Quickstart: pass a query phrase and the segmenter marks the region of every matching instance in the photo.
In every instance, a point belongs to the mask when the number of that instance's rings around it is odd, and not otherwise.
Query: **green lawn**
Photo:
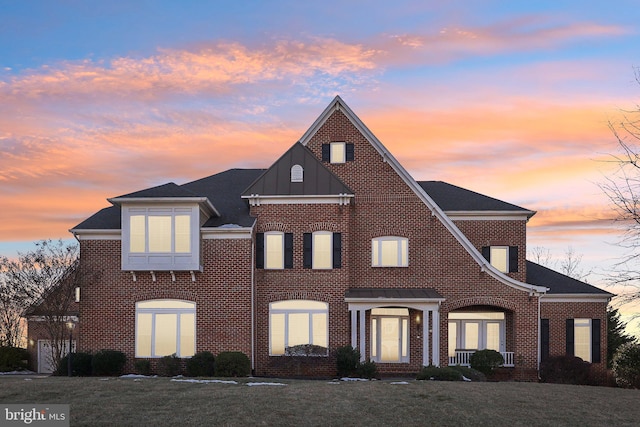
[[[175,382],[165,378],[128,379],[114,378],[75,378],[55,377],[26,379],[22,377],[0,377],[0,403],[52,403],[71,404],[71,426],[116,425],[120,426],[173,425],[388,425],[515,426],[519,425],[534,426],[606,426],[637,425],[640,421],[640,390],[530,383],[486,383],[410,381],[406,384],[394,384],[390,380],[366,382],[342,382],[259,379],[242,379],[236,384]],[[279,382],[286,386],[248,386],[247,382]]]

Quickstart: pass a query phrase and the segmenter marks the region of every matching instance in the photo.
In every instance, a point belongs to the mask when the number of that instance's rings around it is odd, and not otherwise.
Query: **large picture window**
[[[372,267],[408,267],[408,240],[407,238],[391,236],[372,238]]]
[[[455,356],[455,350],[478,350],[489,349],[501,352],[505,351],[505,312],[451,312],[448,317],[449,339],[448,346],[450,358]]]
[[[180,357],[192,357],[195,352],[195,332],[196,328],[195,321],[195,303],[179,300],[149,300],[136,303],[135,357],[156,358],[174,354]]]
[[[328,304],[323,302],[308,300],[288,300],[271,303],[269,307],[269,355],[283,355],[288,347],[292,347],[298,345],[311,344],[327,348],[328,344]]]

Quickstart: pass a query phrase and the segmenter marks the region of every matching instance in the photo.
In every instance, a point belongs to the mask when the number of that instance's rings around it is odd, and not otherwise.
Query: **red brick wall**
[[[187,300],[196,303],[196,352],[206,350],[216,354],[222,351],[240,351],[251,355],[251,243],[250,239],[202,240],[203,273],[196,272],[194,283],[189,272],[175,272],[176,278],[174,283],[169,272],[156,272],[156,282],[148,272],[137,272],[135,282],[130,272],[120,271],[120,240],[81,240],[81,259],[100,272],[98,279],[83,285],[80,307],[80,320],[84,327],[79,344],[81,351],[93,352],[103,349],[117,349],[126,353],[128,360],[127,370],[132,370],[135,353],[135,304],[139,301],[163,298]]]

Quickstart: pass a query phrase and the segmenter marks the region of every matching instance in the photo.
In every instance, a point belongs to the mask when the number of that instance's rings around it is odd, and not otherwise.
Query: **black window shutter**
[[[333,233],[333,268],[341,268],[341,233]]]
[[[263,269],[264,267],[264,233],[256,233],[256,247],[255,262],[256,268]]]
[[[322,144],[322,161],[325,162],[330,162],[330,144]]]
[[[284,268],[288,269],[293,268],[293,233],[285,233],[284,238]]]
[[[591,347],[592,351],[591,360],[592,363],[601,363],[601,332],[600,334],[601,320],[599,319],[591,319]]]
[[[345,144],[345,151],[346,149],[345,156],[345,160],[348,161],[354,161],[354,144],[352,143],[349,143]]]
[[[483,246],[481,251],[482,255],[486,260],[490,262],[491,261],[490,252],[490,246]]]
[[[541,360],[544,361],[549,357],[550,349],[550,336],[549,319],[541,319]]]
[[[566,354],[572,356],[575,354],[574,337],[574,319],[566,319]]]
[[[518,272],[518,246],[510,246],[509,249],[509,272]]]
[[[312,233],[303,233],[303,268],[312,268]]]

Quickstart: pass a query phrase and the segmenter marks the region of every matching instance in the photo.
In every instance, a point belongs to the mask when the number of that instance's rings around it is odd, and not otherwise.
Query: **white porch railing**
[[[449,356],[449,365],[452,366],[456,365],[463,366],[470,366],[470,357],[474,354],[476,350],[456,350],[454,356]],[[514,352],[500,352],[504,359],[503,367],[514,367]]]

